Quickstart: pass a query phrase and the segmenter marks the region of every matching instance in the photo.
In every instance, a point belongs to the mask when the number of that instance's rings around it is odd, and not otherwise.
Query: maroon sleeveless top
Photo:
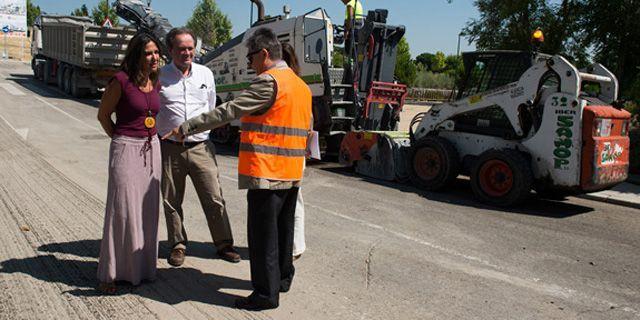
[[[119,82],[121,89],[121,96],[116,108],[116,122],[114,135],[121,135],[133,137],[145,137],[157,135],[157,130],[155,127],[149,130],[144,126],[144,121],[150,110],[151,116],[155,118],[160,108],[159,85],[154,86],[153,90],[147,93],[142,92],[132,81],[130,81],[128,76],[123,70],[114,75],[114,79]]]

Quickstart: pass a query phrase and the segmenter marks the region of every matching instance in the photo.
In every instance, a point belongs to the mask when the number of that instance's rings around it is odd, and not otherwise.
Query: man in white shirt
[[[182,203],[184,196],[186,176],[190,176],[204,211],[217,253],[222,259],[236,263],[240,261],[240,256],[233,247],[233,238],[220,185],[214,145],[208,139],[209,130],[189,137],[183,142],[172,140],[163,140],[161,145],[162,157],[162,193],[168,233],[168,241],[172,249],[168,261],[172,266],[179,266],[183,264],[186,255],[187,237],[183,222],[184,218]],[[185,121],[215,108],[216,96],[214,79],[211,69],[193,62],[196,38],[190,30],[185,28],[175,28],[166,36],[172,62],[161,69],[160,76],[160,89],[161,108],[157,118],[158,135],[163,136]]]

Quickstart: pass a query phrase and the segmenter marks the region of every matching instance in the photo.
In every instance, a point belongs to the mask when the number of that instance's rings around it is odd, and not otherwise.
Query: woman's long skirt
[[[161,157],[158,139],[155,135],[150,143],[147,138],[138,138],[123,136],[114,136],[111,143],[109,157],[109,177],[105,216],[97,275],[99,282],[127,281],[134,285],[138,285],[143,280],[154,280],[156,273],[156,266],[158,251],[158,225],[160,202]]]

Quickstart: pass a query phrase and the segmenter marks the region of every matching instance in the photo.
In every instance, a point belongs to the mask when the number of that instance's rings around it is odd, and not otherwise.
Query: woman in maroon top
[[[136,286],[143,280],[151,280],[155,279],[158,244],[158,223],[160,200],[161,155],[155,124],[155,118],[160,106],[158,78],[159,49],[155,41],[147,35],[139,34],[130,41],[121,69],[113,78],[104,92],[98,113],[98,119],[107,135],[112,138],[109,153],[109,176],[104,225],[98,268],[99,290],[106,293],[116,293],[115,281],[127,281]],[[111,120],[112,113],[116,113],[116,123]]]

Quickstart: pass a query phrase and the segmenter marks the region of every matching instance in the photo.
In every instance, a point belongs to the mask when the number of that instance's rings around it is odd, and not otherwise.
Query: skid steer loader
[[[541,197],[560,198],[566,195],[607,189],[627,179],[629,163],[629,131],[630,114],[620,108],[617,102],[618,82],[615,76],[603,66],[596,63],[581,71],[561,56],[550,56],[534,52],[490,51],[463,54],[466,76],[454,102],[433,106],[428,112],[419,114],[412,120],[407,163],[411,182],[427,190],[446,190],[459,174],[468,174],[474,194],[483,202],[498,206],[512,206],[526,199],[533,188]]]

